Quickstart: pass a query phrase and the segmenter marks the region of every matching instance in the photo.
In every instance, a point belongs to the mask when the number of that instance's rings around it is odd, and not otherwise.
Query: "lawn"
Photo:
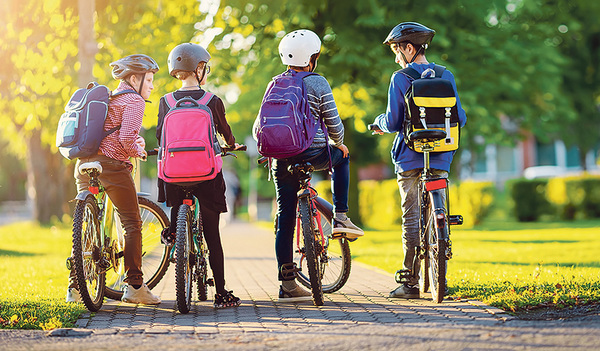
[[[23,222],[4,226],[0,226],[0,280],[2,284],[0,291],[0,328],[37,329],[50,329],[73,326],[80,314],[86,311],[82,304],[67,304],[64,300],[67,287],[68,270],[65,265],[65,259],[70,255],[71,239],[70,228],[62,225],[43,227],[30,222]]]
[[[451,295],[457,298],[473,298],[509,311],[516,311],[541,307],[554,306],[560,308],[600,301],[600,221],[588,221],[541,223],[492,222],[473,230],[462,230],[458,227],[453,227],[451,235],[453,256],[448,265],[448,283]],[[354,260],[378,267],[392,273],[399,269],[403,257],[401,239],[401,231],[367,231],[365,236],[351,245]]]

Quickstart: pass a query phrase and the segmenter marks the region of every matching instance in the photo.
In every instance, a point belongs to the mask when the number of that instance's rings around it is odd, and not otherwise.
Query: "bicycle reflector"
[[[97,186],[93,186],[91,184],[88,188],[88,189],[91,193],[95,195],[99,194],[99,187]]]
[[[442,189],[447,187],[447,180],[445,179],[436,179],[438,180],[429,181],[426,183],[426,187],[427,191]]]

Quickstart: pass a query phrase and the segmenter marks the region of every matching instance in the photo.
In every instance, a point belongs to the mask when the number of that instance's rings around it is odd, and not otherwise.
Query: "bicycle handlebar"
[[[382,132],[382,130],[375,124],[369,124],[368,126],[368,130],[375,132]]]

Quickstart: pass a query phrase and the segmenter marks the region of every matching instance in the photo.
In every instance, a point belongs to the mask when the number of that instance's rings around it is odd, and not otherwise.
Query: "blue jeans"
[[[308,161],[318,170],[329,170],[329,157],[326,147],[317,149],[309,149],[298,155],[288,159],[273,160],[273,176],[276,188],[276,195],[278,208],[277,215],[278,220],[277,224],[275,248],[278,264],[279,280],[283,280],[281,273],[281,266],[293,262],[293,240],[296,221],[297,194],[300,189],[298,178],[290,173],[287,169],[289,165],[303,161]],[[332,176],[332,184],[333,200],[335,212],[348,212],[349,173],[349,157],[344,158],[341,150],[333,146],[329,146],[333,171]]]

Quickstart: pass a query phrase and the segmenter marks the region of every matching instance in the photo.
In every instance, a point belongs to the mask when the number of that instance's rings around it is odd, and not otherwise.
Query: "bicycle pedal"
[[[448,217],[448,221],[450,225],[462,225],[463,223],[463,219],[462,215],[449,215]]]
[[[213,286],[213,288],[215,284],[214,283],[214,279],[212,278],[208,278],[210,279],[207,279],[206,284],[209,286]]]
[[[403,269],[405,270],[400,270],[396,271],[395,275],[395,279],[396,283],[400,284],[409,282],[411,277],[412,277],[412,271],[409,269]]]
[[[68,270],[72,270],[73,264],[72,259],[73,261],[72,257],[68,257],[66,260],[66,267]]]

